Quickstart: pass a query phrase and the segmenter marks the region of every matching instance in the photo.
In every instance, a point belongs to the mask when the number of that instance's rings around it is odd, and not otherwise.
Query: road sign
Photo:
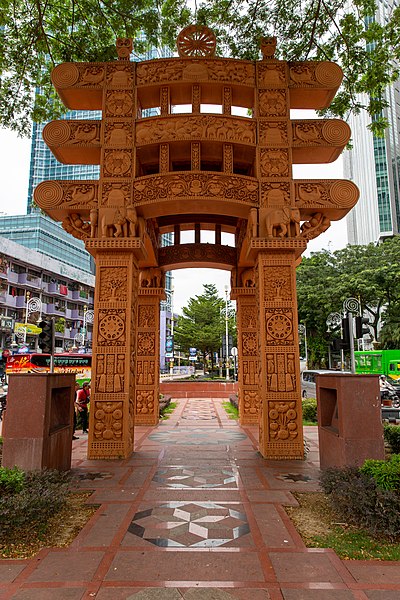
[[[232,347],[231,352],[231,356],[236,357],[238,355],[238,351],[237,347]]]

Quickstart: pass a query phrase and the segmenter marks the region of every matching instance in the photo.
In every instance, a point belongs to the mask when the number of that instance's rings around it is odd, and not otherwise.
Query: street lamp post
[[[308,370],[308,356],[307,337],[307,332],[306,325],[304,324],[299,324],[298,329],[298,331],[300,335],[304,335],[305,353],[306,370],[307,368]]]
[[[343,334],[342,329],[342,315],[338,312],[334,312],[329,314],[326,320],[326,324],[328,328],[327,331],[329,332],[331,331],[331,327],[335,328],[340,326],[341,330],[341,338]],[[341,348],[341,370],[345,369],[344,368],[344,352]],[[328,352],[329,362],[329,368],[331,368],[331,353],[329,347],[329,354]]]
[[[92,324],[94,321],[94,310],[90,309],[88,309],[86,305],[84,308],[84,317],[83,322],[82,337],[81,341],[83,348],[85,345],[85,341],[87,330],[87,324]]]
[[[225,289],[225,335],[226,357],[226,381],[229,381],[230,377],[229,376],[229,372],[228,351],[229,344],[228,325],[228,287],[226,284]]]
[[[170,328],[172,344],[172,356],[170,360],[170,373],[171,377],[173,375],[174,359],[174,321],[173,304],[174,288],[172,284],[171,286],[171,324]]]
[[[353,313],[358,314],[360,309],[360,302],[355,298],[349,298],[344,300],[343,304],[344,318],[347,315],[349,326],[349,334],[350,356],[351,372],[355,374],[355,361],[354,346],[353,323]]]
[[[23,337],[23,343],[26,343],[27,332],[28,318],[31,313],[39,312],[39,321],[41,320],[42,304],[41,299],[34,297],[30,299],[30,293],[28,290],[26,293],[26,298],[27,298],[26,302],[25,319]]]

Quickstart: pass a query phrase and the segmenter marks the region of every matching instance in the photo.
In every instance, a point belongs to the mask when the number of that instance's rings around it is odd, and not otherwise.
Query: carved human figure
[[[90,236],[93,238],[97,237],[96,236],[97,231],[98,215],[98,208],[94,208],[90,210],[90,227],[91,225]]]

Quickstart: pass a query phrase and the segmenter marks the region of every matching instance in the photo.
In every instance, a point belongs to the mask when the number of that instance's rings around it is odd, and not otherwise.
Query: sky
[[[7,214],[11,215],[26,214],[26,209],[29,173],[30,149],[30,138],[21,138],[15,133],[8,130],[0,129],[0,214]],[[173,272],[174,297],[173,302],[174,312],[181,313],[182,307],[187,305],[189,299],[203,293],[205,283],[216,285],[220,296],[225,297],[225,286],[230,287],[230,272],[213,269],[180,269]],[[334,222],[326,232],[314,240],[310,241],[305,256],[328,247],[331,251],[344,247],[347,242],[346,222],[344,218],[342,221]],[[294,165],[294,179],[343,178],[342,158],[340,158],[334,163],[323,165]],[[307,111],[307,118],[312,118],[311,111]],[[295,114],[296,118],[300,118],[304,115]]]

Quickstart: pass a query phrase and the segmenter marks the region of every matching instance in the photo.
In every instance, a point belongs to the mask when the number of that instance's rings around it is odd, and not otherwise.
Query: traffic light
[[[54,338],[54,322],[51,318],[47,320],[43,320],[37,325],[43,330],[39,334],[39,342],[38,344],[43,353],[53,354]]]
[[[362,338],[364,335],[370,333],[369,327],[362,326],[365,325],[369,325],[369,319],[365,317],[362,317],[358,316],[355,318],[355,322],[356,338],[358,339]]]
[[[342,319],[342,337],[343,349],[346,349],[350,347],[350,333],[349,324],[349,320],[346,316],[346,318]]]

